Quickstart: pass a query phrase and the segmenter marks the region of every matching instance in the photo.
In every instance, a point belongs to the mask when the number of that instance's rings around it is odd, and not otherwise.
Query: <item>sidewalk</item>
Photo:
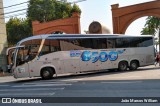
[[[4,72],[0,72],[0,77],[11,76],[12,76],[12,73]]]
[[[39,77],[35,77],[29,78],[30,77],[24,78],[19,78],[17,79],[12,76],[2,76],[4,77],[0,77],[0,83],[10,82],[17,81],[21,81],[28,80],[28,81],[33,79],[37,79]]]
[[[14,81],[23,80],[29,79],[29,78],[23,78],[15,79],[12,75],[12,73],[6,73],[8,72],[5,73],[1,72],[0,75],[0,83],[10,82]],[[30,78],[30,80],[31,79],[33,78]]]
[[[151,69],[158,70],[159,69],[160,71],[160,67],[158,63],[155,67],[155,65],[151,65],[142,67],[137,68],[139,69]]]
[[[1,76],[0,79],[0,83],[7,82],[15,81],[16,79],[12,76]]]

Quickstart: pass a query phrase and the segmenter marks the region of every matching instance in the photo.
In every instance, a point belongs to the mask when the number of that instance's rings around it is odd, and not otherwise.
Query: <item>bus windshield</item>
[[[16,66],[21,65],[32,60],[38,55],[38,51],[40,46],[41,40],[37,39],[33,40],[26,41],[20,44],[22,45],[19,46],[23,46],[16,49],[17,54],[16,59]]]

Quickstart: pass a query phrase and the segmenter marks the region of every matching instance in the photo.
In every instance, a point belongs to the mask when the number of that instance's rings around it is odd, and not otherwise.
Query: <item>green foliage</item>
[[[146,23],[144,27],[141,32],[141,34],[146,35],[154,35],[155,37],[155,35],[158,31],[159,29],[159,37],[160,35],[160,19],[156,17],[152,16],[148,16],[146,20]],[[157,46],[160,42],[156,40],[155,41],[156,49],[157,51]]]
[[[151,16],[148,16],[146,20],[146,23],[142,31],[141,30],[141,34],[151,35],[155,35],[158,31],[160,28],[160,18],[155,17]]]
[[[27,14],[27,18],[25,19],[11,18],[7,23],[6,28],[7,26],[7,31],[8,41],[10,45],[14,45],[15,44],[22,39],[32,35],[32,26],[31,22],[35,20],[37,20],[41,22],[45,22],[54,20],[64,18],[71,17],[72,13],[73,12],[77,12],[81,13],[81,11],[78,6],[74,4],[72,8],[71,4],[65,2],[61,2],[56,0],[30,0],[28,6]],[[56,33],[61,33],[57,31]]]
[[[28,13],[27,11],[28,15],[27,13],[28,18],[29,18],[34,21],[35,20],[37,20],[41,22],[45,22],[58,19],[70,17],[72,15],[72,11],[78,12],[81,11],[77,5],[73,5],[73,6],[72,8],[71,4],[64,2],[59,2],[56,0],[30,0],[28,7]]]
[[[80,13],[81,15],[81,10],[78,5],[74,4],[72,9],[71,12],[71,13],[76,12]]]
[[[31,36],[31,27],[29,25],[29,20],[26,19],[12,18],[7,22],[6,26],[7,34],[8,43],[9,45],[13,45],[15,44],[20,40],[29,36],[30,34]]]

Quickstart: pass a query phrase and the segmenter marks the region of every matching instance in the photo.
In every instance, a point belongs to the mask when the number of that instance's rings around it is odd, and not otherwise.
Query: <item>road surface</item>
[[[70,101],[67,105],[66,103],[56,104],[55,103],[56,106],[61,105],[66,105],[70,106],[71,105],[75,105],[74,101],[78,99],[71,98],[68,97],[80,97],[78,100],[80,99],[84,102],[86,103],[88,101],[83,100],[85,98],[89,100],[90,105],[97,106],[102,105],[106,105],[105,102],[107,102],[108,97],[113,99],[108,104],[112,103],[116,106],[116,100],[120,98],[125,100],[128,96],[130,100],[131,99],[135,97],[148,97],[153,99],[157,97],[160,97],[160,71],[159,67],[149,66],[150,67],[145,67],[141,68],[136,71],[134,71],[116,72],[118,71],[110,72],[105,71],[101,72],[89,73],[74,75],[61,76],[50,80],[42,80],[41,78],[25,79],[14,79],[11,77],[6,77],[0,78],[1,79],[0,90],[0,97],[19,97],[23,98],[30,97],[28,98],[36,97],[34,98],[43,97],[56,97],[55,100],[58,97],[63,97],[62,100],[73,99],[73,102],[74,103],[68,104],[72,101]],[[96,98],[90,98],[90,97],[105,97],[106,101],[101,101],[103,102],[99,104],[98,98],[97,99],[97,103],[94,103]],[[149,103],[148,105],[156,106],[160,105],[159,103]],[[129,103],[120,103],[117,105],[124,106],[128,104]],[[141,106],[145,106],[147,105],[144,103],[137,103]],[[130,103],[130,106],[135,105],[132,103]],[[76,105],[81,105],[81,104],[76,103]],[[44,105],[48,106],[48,104],[41,104]],[[54,98],[46,98],[48,99],[52,99]],[[89,106],[86,104],[82,104],[87,106]],[[47,100],[49,101],[47,102],[53,102],[51,101]],[[152,101],[155,102],[157,101]]]

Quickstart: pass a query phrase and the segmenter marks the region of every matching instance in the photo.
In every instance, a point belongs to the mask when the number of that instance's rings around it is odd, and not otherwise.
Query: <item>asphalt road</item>
[[[30,97],[28,98],[36,97],[34,98],[43,97],[63,97],[61,102],[63,102],[63,100],[67,100],[67,98],[72,99],[73,103],[70,104],[65,103],[55,104],[56,106],[61,105],[69,106],[72,105],[78,105],[76,106],[82,105],[82,103],[80,104],[74,103],[77,99],[71,98],[68,97],[83,97],[81,98],[77,98],[85,102],[87,102],[84,98],[89,100],[90,105],[96,106],[103,105],[107,105],[105,104],[104,104],[109,98],[109,103],[106,104],[108,105],[117,105],[117,103],[115,103],[119,98],[116,97],[120,97],[120,99],[126,99],[128,96],[130,100],[131,99],[135,97],[146,97],[144,98],[160,97],[160,72],[159,67],[155,68],[149,67],[145,67],[147,68],[140,68],[140,69],[136,71],[116,72],[101,72],[73,75],[63,76],[49,80],[43,80],[39,78],[31,79],[21,79],[15,80],[8,82],[1,82],[0,87],[0,97],[19,97],[23,98]],[[145,106],[151,105],[154,106],[159,105],[159,103],[148,103],[150,104],[142,103],[135,103],[137,104],[136,105]],[[127,105],[134,106],[135,104],[131,103],[130,104],[126,103],[121,103],[118,105],[123,106]],[[100,97],[103,99],[106,99],[106,101],[98,102],[99,98],[89,98],[91,97]],[[83,104],[85,106],[89,106],[87,104]],[[13,104],[6,104],[9,105],[13,106]],[[48,106],[48,104],[41,104],[44,105]],[[103,97],[110,97],[108,98],[102,98]],[[34,106],[36,104],[30,104]],[[52,99],[54,98],[50,98],[48,99]],[[93,103],[97,101],[97,103]],[[152,101],[155,102],[157,101]]]

